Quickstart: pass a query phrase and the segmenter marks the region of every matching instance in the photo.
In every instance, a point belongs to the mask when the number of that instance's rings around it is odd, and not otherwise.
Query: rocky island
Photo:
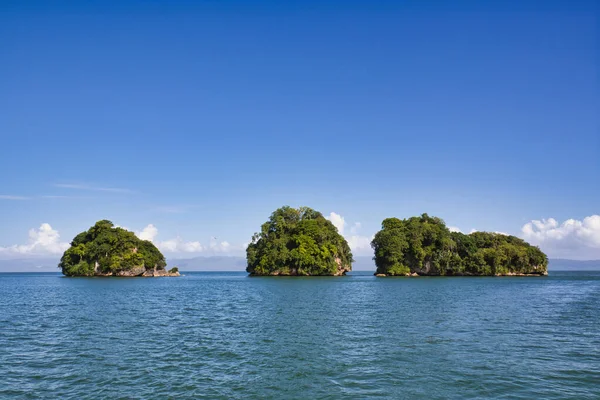
[[[377,267],[376,276],[540,276],[547,275],[548,258],[538,247],[532,246],[519,238],[499,233],[475,232],[467,235],[459,232],[450,232],[442,219],[423,215],[402,220],[395,218],[387,218],[382,223],[382,228],[375,236],[371,244],[375,254],[374,259]]]
[[[58,266],[66,276],[108,276],[133,277],[180,276],[177,267],[167,271],[165,258],[155,245],[149,241],[139,239],[134,233],[119,227],[115,227],[111,221],[103,220],[98,222],[88,230],[77,235],[71,243],[71,247],[65,251]]]
[[[247,255],[247,266],[246,270],[250,275],[261,276],[267,275],[276,276],[340,276],[351,270],[353,259],[349,246],[343,236],[339,234],[335,226],[320,213],[308,207],[292,208],[287,205],[273,212],[268,221],[263,224],[259,233],[255,233],[246,251]]]

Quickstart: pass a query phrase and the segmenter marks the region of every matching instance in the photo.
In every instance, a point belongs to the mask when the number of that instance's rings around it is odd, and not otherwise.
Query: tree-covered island
[[[106,220],[99,221],[88,230],[77,235],[71,243],[71,247],[65,251],[58,266],[66,276],[115,276],[128,277],[141,276],[145,277],[160,276],[180,276],[176,267],[169,271],[165,270],[166,262],[164,257],[154,244],[149,241],[139,239],[134,233],[119,227],[114,227],[113,223]]]
[[[268,221],[263,224],[259,233],[255,233],[246,250],[247,256],[247,266],[246,271],[251,275],[317,276],[340,276],[351,270],[353,259],[350,248],[343,236],[339,234],[335,226],[320,213],[308,207],[292,208],[287,205],[273,212]]]
[[[377,267],[376,276],[405,276],[430,275],[453,276],[534,276],[547,275],[548,257],[537,247],[531,245],[517,237],[497,233],[475,232],[467,235],[459,232],[450,232],[442,219],[423,215],[402,220],[395,218],[387,218],[382,223],[382,228],[375,236],[371,244],[375,254],[374,259]]]

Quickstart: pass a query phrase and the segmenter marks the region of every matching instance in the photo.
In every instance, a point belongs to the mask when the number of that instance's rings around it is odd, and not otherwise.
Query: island
[[[165,269],[166,263],[164,256],[152,242],[139,239],[134,233],[120,227],[115,227],[111,221],[101,220],[88,230],[79,234],[72,240],[71,245],[64,253],[58,266],[66,276],[98,276],[141,277],[176,276],[180,275],[176,267],[168,271]]]
[[[531,245],[517,237],[500,233],[482,232],[467,234],[449,231],[442,219],[423,215],[402,220],[395,218],[387,218],[382,223],[382,228],[374,237],[371,244],[375,254],[374,258],[377,269],[375,275],[380,276],[542,276],[547,275],[548,258],[539,248]]]
[[[293,208],[285,205],[273,212],[268,221],[263,224],[259,233],[255,233],[246,250],[247,256],[247,266],[246,271],[252,276],[340,276],[351,270],[353,259],[349,245],[342,235],[338,232],[336,227],[319,212],[307,207]]]

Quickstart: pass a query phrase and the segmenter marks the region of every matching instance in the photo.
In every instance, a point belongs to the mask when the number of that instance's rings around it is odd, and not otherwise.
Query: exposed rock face
[[[142,266],[137,266],[129,270],[124,270],[115,272],[103,273],[97,270],[94,274],[94,276],[107,277],[111,276],[122,277],[174,277],[181,276],[178,271],[174,272],[170,272],[164,269],[147,269]]]
[[[375,273],[374,275],[377,277],[393,277],[398,276],[411,277],[415,277],[422,276],[415,272],[412,273],[407,273],[403,275],[390,275],[382,273]]]
[[[336,256],[335,261],[338,267],[338,270],[336,274],[333,275],[335,276],[339,276],[346,275],[347,272],[350,271],[350,268],[344,266],[342,261],[338,256],[337,258]]]
[[[351,270],[353,260],[351,250],[346,240],[338,231],[334,224],[317,211],[306,207],[295,208],[284,206],[274,211],[267,222],[261,225],[261,231],[254,234],[246,249],[247,271],[250,275],[259,276],[340,276]],[[280,247],[285,243],[285,248]]]
[[[136,266],[128,270],[117,271],[116,276],[127,277],[131,277],[143,275],[146,270],[144,266]]]
[[[546,274],[548,258],[540,249],[515,236],[490,232],[475,232],[468,234],[450,231],[441,218],[431,216],[425,214],[404,219],[394,218],[383,219],[381,230],[376,233],[371,243],[375,254],[374,260],[377,267],[376,273],[394,276],[489,276],[541,276]]]
[[[176,276],[180,276],[180,274],[178,271],[174,272],[170,272],[166,270],[163,269],[159,270],[156,269],[152,270],[147,270],[143,273],[142,277],[159,277],[166,276],[171,277]]]
[[[434,273],[434,272],[430,261],[425,261],[422,268],[416,268],[412,274],[408,274],[411,276],[426,275],[438,275]]]
[[[543,271],[539,273],[521,273],[509,272],[505,274],[497,274],[494,276],[547,276],[548,274],[548,272],[547,271]]]
[[[282,271],[273,271],[272,273],[266,274],[251,273],[250,276],[313,276],[308,273],[303,273],[303,270],[299,273],[298,269],[294,268],[290,268],[290,269]],[[349,271],[345,269],[339,269],[335,274],[331,275],[315,275],[318,276],[344,276]]]
[[[289,269],[273,271],[273,272],[266,274],[251,273],[250,276],[312,276],[311,274],[301,270],[300,271],[296,268],[289,268]],[[338,263],[339,267],[338,270],[332,275],[331,274],[325,275],[315,275],[317,276],[344,276],[350,269],[341,266],[341,262]]]
[[[76,235],[71,242],[70,247],[64,252],[58,265],[64,275],[69,276],[108,276],[131,277],[142,276],[147,269],[156,270],[161,270],[167,266],[164,256],[152,242],[138,238],[135,233],[119,227],[115,227],[111,221],[102,220],[95,223],[91,228]],[[175,276],[176,267],[172,274],[166,273],[153,273],[152,276]]]
[[[518,276],[531,277],[548,276],[548,271],[542,271],[538,273],[523,273],[509,272],[505,274],[500,274],[490,275],[493,276],[499,277],[502,276]],[[407,273],[404,275],[397,275],[400,276],[412,277],[425,276],[440,276],[439,274],[433,273],[420,273],[414,272],[412,273]],[[449,276],[491,276],[489,275],[480,275],[474,274],[467,272],[463,273],[459,273],[452,275],[446,275]],[[381,273],[375,273],[374,275],[378,277],[387,277],[393,275],[389,275]]]
[[[287,268],[283,270],[277,270],[267,274],[250,273],[251,276],[310,276],[312,275],[304,270],[300,270],[300,272],[298,268]],[[316,275],[319,276],[344,276],[347,272],[351,271],[351,266],[344,266],[342,261],[338,256],[335,260],[338,267],[336,272],[334,274],[322,275]]]

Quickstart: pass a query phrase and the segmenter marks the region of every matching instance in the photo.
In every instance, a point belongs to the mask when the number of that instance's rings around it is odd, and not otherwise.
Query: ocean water
[[[0,274],[0,399],[167,399],[232,399],[243,398],[268,399],[406,398],[413,399],[600,399],[600,272],[552,272],[550,277],[452,278],[376,278],[368,273],[354,273],[350,276],[313,278],[248,277],[243,273],[193,273],[180,278],[66,278],[56,274]]]

